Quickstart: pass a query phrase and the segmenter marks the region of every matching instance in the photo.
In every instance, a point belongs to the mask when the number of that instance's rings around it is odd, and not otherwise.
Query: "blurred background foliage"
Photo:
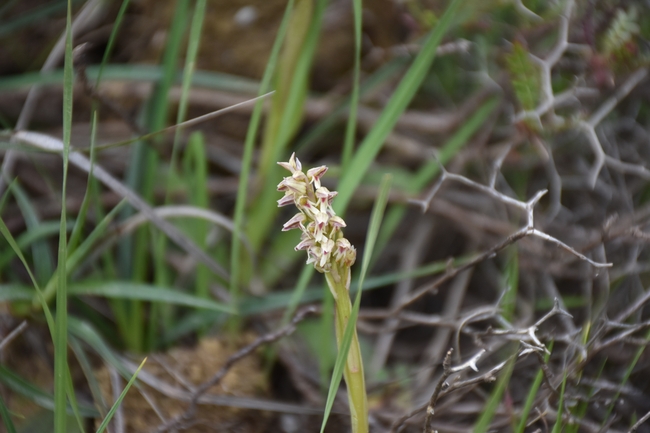
[[[25,320],[28,328],[1,348],[1,411],[6,431],[52,432],[54,358],[68,352],[69,400],[70,431],[94,431],[91,419],[104,417],[112,400],[109,383],[130,378],[145,353],[160,352],[139,388],[151,391],[149,403],[133,390],[125,400],[127,432],[164,425],[151,407],[163,407],[169,417],[183,413],[166,384],[186,391],[213,375],[234,351],[287,323],[301,305],[316,303],[320,314],[301,323],[297,334],[253,355],[230,372],[226,384],[211,390],[216,405],[230,407],[217,417],[202,405],[194,431],[316,431],[336,356],[331,300],[321,278],[305,269],[303,253],[292,251],[299,234],[279,230],[292,211],[277,208],[276,187],[284,174],[276,164],[296,152],[306,168],[325,164],[331,167],[322,182],[341,194],[334,206],[347,220],[346,234],[362,255],[372,253],[358,324],[367,369],[372,431],[422,430],[423,410],[406,420],[400,418],[429,400],[443,371],[438,367],[451,346],[456,365],[487,349],[479,365],[484,378],[466,389],[444,394],[432,424],[440,431],[533,431],[550,426],[555,431],[627,431],[650,410],[650,360],[644,350],[647,343],[648,219],[650,142],[649,81],[650,4],[642,1],[608,0],[575,1],[301,0],[70,1],[74,25],[74,87],[63,81],[67,1],[8,0],[0,6],[0,114],[3,181],[0,207],[5,241],[0,241],[0,291],[3,338]],[[525,212],[497,195],[525,202],[545,188],[548,192],[535,207],[535,227],[595,261],[614,265],[597,269],[553,243],[530,237],[513,242],[459,272],[459,266],[499,245],[526,222]],[[16,140],[13,129],[36,131],[59,138],[69,133],[71,148],[96,164],[92,175],[72,162],[63,196],[61,155]],[[388,209],[373,252],[363,251],[370,212],[384,173],[394,175]],[[55,298],[61,291],[61,272],[66,282],[68,342],[58,349],[46,324],[49,307],[59,321]],[[264,102],[245,104],[205,122],[150,135],[175,124],[249,100],[273,90]],[[560,315],[540,324],[534,342],[521,336],[553,307],[555,298],[571,316]],[[329,429],[346,429],[344,396],[338,396]],[[56,255],[62,221],[68,244],[65,256]],[[547,346],[548,353],[525,352],[525,343]],[[111,187],[97,171],[104,169],[121,187]],[[441,166],[468,181],[441,177]],[[137,194],[150,212],[133,205],[130,193]],[[423,211],[413,202],[435,194]],[[25,102],[36,88],[40,94],[31,105]],[[453,379],[459,382],[472,375],[463,370]],[[66,91],[73,95],[72,105],[64,105]],[[426,295],[408,300],[429,284]],[[72,110],[72,120],[66,124],[65,108]]]

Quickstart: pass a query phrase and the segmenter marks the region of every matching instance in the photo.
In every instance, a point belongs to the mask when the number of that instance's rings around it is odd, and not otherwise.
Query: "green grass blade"
[[[303,297],[310,280],[313,275],[313,267],[309,266],[305,266],[302,270],[294,290],[292,291],[290,300],[284,313],[283,314],[283,319],[282,323],[285,324],[289,322],[293,316]],[[312,269],[312,271],[308,270]]]
[[[55,334],[55,324],[52,316],[42,291],[30,267],[12,235],[1,217],[0,220],[0,232],[7,241],[23,265],[27,272],[37,293],[37,298],[45,313],[49,329],[53,338]]]
[[[242,159],[242,166],[239,180],[233,220],[234,224],[231,245],[231,270],[230,291],[236,304],[238,289],[241,278],[241,271],[240,260],[242,255],[240,239],[244,225],[244,216],[247,202],[247,198],[254,146],[258,133],[261,120],[263,101],[259,99],[254,106],[247,132]],[[269,90],[271,81],[274,75],[281,47],[286,35],[289,21],[295,0],[289,0],[286,8],[264,72],[258,95],[263,95]]]
[[[106,232],[110,224],[117,216],[120,211],[127,203],[126,199],[123,199],[108,213],[102,219],[93,230],[83,241],[75,251],[71,254],[70,254],[66,263],[66,271],[68,275],[77,268],[84,258],[87,258],[90,253],[92,248]]]
[[[191,205],[204,209],[209,207],[208,174],[208,168],[205,139],[202,133],[197,131],[190,135],[183,159],[183,177],[186,181],[188,191],[189,201]],[[210,271],[204,265],[199,263],[196,268],[195,288],[194,291],[199,297],[210,298],[209,286],[211,279]],[[187,230],[192,236],[197,245],[208,248],[207,242],[209,230],[209,225],[204,221],[195,221],[187,225]]]
[[[54,428],[55,433],[67,433],[66,399],[69,376],[67,358],[67,274],[65,268],[67,257],[66,204],[66,197],[68,162],[70,148],[72,121],[73,85],[72,28],[71,20],[72,12],[72,2],[68,0],[68,8],[66,20],[65,52],[64,59],[63,127],[63,173],[61,197],[61,212],[58,254],[58,284],[56,298],[56,326],[54,346],[54,397],[55,401]]]
[[[197,56],[205,12],[206,0],[198,0],[195,5],[190,25],[188,42],[185,59],[179,104],[177,112],[176,125],[180,124],[185,120],[188,107],[189,94]],[[165,334],[169,325],[173,320],[173,312],[169,305],[155,304],[150,307],[148,333],[146,347],[150,349],[158,347],[157,337],[160,333]],[[156,233],[151,241],[155,244],[154,251],[154,282],[159,285],[170,285],[172,277],[165,259],[168,246],[168,241],[165,235],[161,233]],[[165,204],[169,204],[171,200],[171,195],[178,181],[178,162],[182,133],[182,128],[175,129],[165,191]]]
[[[122,401],[126,395],[130,388],[134,383],[139,373],[147,360],[145,357],[131,378],[128,382],[118,398],[114,403],[107,415],[102,422],[98,428],[96,433],[102,433],[107,427],[110,421],[114,415]]]
[[[206,309],[233,314],[233,308],[208,299],[199,297],[195,295],[179,292],[178,289],[168,288],[141,283],[136,283],[128,281],[109,281],[98,283],[88,283],[71,285],[69,289],[69,295],[85,295],[100,296],[108,298],[118,298],[162,303],[197,308]]]
[[[55,411],[55,402],[53,396],[17,374],[4,365],[0,365],[0,382],[17,394],[21,395],[43,408]],[[80,414],[85,417],[93,417],[97,416],[97,412],[94,407],[85,405],[80,405]],[[70,406],[62,408],[67,413],[72,413]]]
[[[76,422],[77,422],[78,432],[85,433],[84,422],[78,402],[69,368],[68,367],[66,374],[67,379],[66,384],[66,391],[69,402],[69,409],[72,413]]]
[[[282,154],[296,130],[302,117],[302,107],[306,95],[309,74],[320,33],[321,22],[326,4],[326,0],[316,0],[310,27],[300,54],[295,64],[288,90],[282,95],[279,88],[274,96],[286,98],[272,108],[281,111],[274,116],[280,116],[276,123],[265,129],[265,147],[262,152],[262,159],[258,174],[262,187],[255,203],[251,210],[251,216],[248,228],[248,236],[254,248],[258,250],[266,239],[279,210],[276,203],[276,186],[275,179],[281,178],[280,174],[282,170],[276,163],[281,160]]]
[[[259,176],[263,179],[269,176],[273,176],[272,171],[280,157],[282,151],[290,139],[295,133],[302,118],[301,108],[306,97],[308,84],[307,78],[320,31],[320,20],[322,16],[325,0],[296,1],[291,11],[291,15],[274,79],[274,83],[276,92],[272,99],[270,111],[268,115],[263,137],[259,168]]]
[[[606,413],[603,419],[603,423],[607,422],[615,406],[615,402],[618,401],[621,391],[620,391],[627,383],[635,367],[641,358],[647,346],[648,345],[640,345],[626,370],[620,382],[620,387],[617,391],[612,401],[608,406]],[[650,341],[650,331],[648,331],[645,336],[645,341]]]
[[[107,344],[101,336],[91,325],[86,322],[74,317],[70,317],[69,324],[69,330],[71,335],[77,338],[85,343],[95,351],[103,361],[112,365],[119,371],[122,376],[127,378],[131,377],[131,372],[125,367],[111,347]]]
[[[93,109],[91,117],[90,159],[90,167],[87,180],[86,188],[80,209],[75,222],[74,228],[71,234],[68,245],[68,249],[71,253],[75,250],[81,238],[88,209],[90,205],[91,197],[93,190],[91,186],[93,181],[93,172],[95,160],[95,150],[97,126],[97,111]]]
[[[24,27],[29,26],[50,16],[57,13],[61,10],[65,8],[65,2],[61,1],[57,2],[50,2],[41,6],[33,8],[27,12],[4,22],[0,27],[0,38],[6,37],[12,33],[17,31]]]
[[[4,400],[0,394],[0,416],[6,429],[7,433],[16,433],[16,429],[13,423],[8,409],[5,404]]]
[[[117,15],[103,55],[102,60],[96,75],[95,84],[97,87],[100,84],[105,67],[112,52],[117,36],[119,30],[128,6],[131,0],[123,0],[120,8]]]
[[[72,254],[70,254],[65,263],[65,271],[68,276],[79,264],[83,259],[87,257],[91,249],[95,243],[104,233],[113,219],[126,203],[125,198],[107,214]],[[43,295],[46,302],[50,301],[51,297],[55,295],[59,283],[57,274],[50,279],[43,292]],[[34,309],[39,306],[40,298],[35,297],[32,303]]]
[[[33,243],[52,236],[59,233],[59,221],[43,221],[36,227],[20,234],[16,239],[16,242],[19,248],[23,251],[32,245]],[[10,250],[6,250],[0,253],[0,269],[3,269],[16,255]],[[68,230],[72,229],[73,225],[69,223],[67,229]],[[11,187],[8,188],[10,191]]]
[[[352,0],[354,23],[354,35],[355,45],[353,75],[353,85],[350,103],[349,114],[341,160],[341,165],[344,173],[352,157],[355,138],[357,118],[357,111],[359,100],[359,90],[361,53],[362,13],[362,0]]]
[[[562,432],[564,424],[562,419],[564,410],[564,403],[566,382],[567,378],[565,369],[561,386],[560,393],[560,398],[558,403],[558,407],[556,420],[551,433],[558,433]]]
[[[505,391],[509,383],[517,357],[515,356],[508,360],[498,379],[495,387],[483,408],[481,414],[474,427],[473,432],[476,433],[484,433],[488,431],[492,420],[502,400]]]
[[[544,373],[540,367],[534,379],[520,414],[519,415],[520,419],[515,431],[515,433],[524,433],[524,431],[528,421],[528,416],[531,411],[537,395],[537,393],[542,382]],[[545,355],[544,362],[548,362],[551,353],[553,349],[553,343],[552,341],[548,349],[550,351]]]
[[[426,39],[418,55],[411,66],[402,79],[395,92],[377,120],[374,127],[361,143],[350,164],[350,169],[343,174],[338,189],[339,193],[334,207],[337,214],[343,214],[347,207],[357,187],[381,148],[385,140],[421,85],[434,59],[437,48],[442,38],[451,25],[462,0],[453,0],[450,4],[436,26]]]
[[[197,57],[205,13],[206,5],[206,0],[197,0],[192,18],[184,68],[179,105],[177,114],[176,123],[179,124],[185,120],[187,112],[189,95]],[[178,157],[178,148],[181,137],[182,129],[176,129],[173,142],[172,153],[170,160],[170,168],[173,174],[176,167],[176,161]],[[172,185],[168,185],[168,194],[170,186]],[[170,177],[170,180],[174,178]]]
[[[159,81],[163,75],[163,68],[157,65],[129,64],[116,64],[103,66],[89,66],[86,71],[89,81],[97,81],[100,77],[104,80],[124,81],[149,83]],[[235,93],[248,94],[252,95],[258,93],[259,83],[254,80],[224,73],[211,71],[197,70],[193,78],[192,84],[206,89],[223,90]],[[0,90],[12,90],[25,89],[35,85],[57,85],[62,86],[63,80],[63,71],[59,69],[49,71],[39,72],[28,72],[18,75],[11,75],[0,77]],[[182,77],[176,73],[173,83],[179,83]]]
[[[356,321],[360,305],[361,295],[362,290],[357,290],[355,301],[341,340],[330,384],[324,412],[324,416],[320,431],[323,433],[334,402],[335,397],[342,377],[345,364],[351,344],[353,336],[356,330]],[[383,216],[388,198],[392,176],[388,174],[383,177],[378,196],[373,207],[370,219],[370,225],[367,234],[364,249],[364,256],[362,262],[362,268],[358,287],[361,288],[370,263],[372,254]]]
[[[504,283],[503,285],[505,292],[501,300],[502,316],[509,322],[513,320],[516,306],[517,295],[519,283],[519,272],[518,247],[516,243],[507,248],[506,255],[507,255],[506,268],[504,274]]]
[[[35,275],[40,284],[44,284],[52,274],[54,269],[54,260],[50,251],[49,245],[43,241],[34,243],[31,249],[33,260]],[[18,182],[13,182],[10,189],[14,196],[25,221],[28,231],[38,228],[41,224],[38,214],[28,197]]]
[[[100,413],[100,417],[105,417],[107,411],[105,407],[102,403],[103,400],[101,388],[95,375],[94,368],[89,358],[86,354],[79,339],[69,334],[69,344],[71,349],[75,356],[75,358],[81,368],[92,396],[95,405]]]
[[[149,131],[157,131],[165,126],[170,108],[168,95],[177,75],[177,64],[187,23],[189,0],[177,0],[163,54],[161,76],[154,88],[153,94],[148,102],[143,114],[146,127]],[[122,278],[132,278],[138,281],[146,280],[150,271],[152,259],[149,252],[152,248],[156,255],[153,261],[160,260],[159,255],[165,253],[152,244],[152,237],[147,229],[141,228],[133,236],[125,238],[120,242],[118,267]],[[127,184],[133,190],[139,192],[144,200],[151,203],[156,182],[160,159],[157,153],[146,143],[140,140],[135,147],[127,176]],[[134,351],[143,351],[146,345],[145,336],[146,321],[143,305],[137,301],[128,303],[128,310],[130,332],[126,335],[128,347]],[[128,217],[132,212],[123,213],[124,218]]]
[[[340,122],[340,118],[350,106],[351,102],[351,97],[346,98],[326,116],[318,122],[298,140],[294,147],[296,154],[300,154],[314,144],[316,140],[330,131]],[[364,95],[376,89],[380,86],[385,84],[392,79],[408,64],[406,58],[402,57],[398,57],[389,62],[366,78],[360,86],[359,96]],[[2,86],[2,80],[0,80],[0,86]]]
[[[450,161],[465,145],[468,141],[484,123],[492,113],[498,103],[498,99],[492,99],[480,107],[447,142],[442,148],[438,155],[438,161],[433,159],[427,164],[420,168],[414,177],[411,187],[411,193],[418,193],[429,184],[440,171],[440,164],[444,165]],[[406,211],[406,205],[396,205],[391,207],[386,217],[380,234],[377,243],[378,252],[382,252],[401,221]]]
[[[392,175],[386,174],[383,178],[379,190],[378,196],[375,202],[371,215],[371,219],[366,239],[366,243],[364,247],[364,254],[361,271],[358,284],[358,290],[360,294],[373,254],[376,242],[385,210],[392,180]]]

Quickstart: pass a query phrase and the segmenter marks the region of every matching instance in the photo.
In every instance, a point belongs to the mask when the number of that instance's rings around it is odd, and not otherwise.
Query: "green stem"
[[[363,365],[359,342],[355,323],[355,327],[343,374],[347,385],[352,427],[352,433],[368,433],[368,412]],[[327,282],[335,298],[336,310],[335,326],[337,342],[339,348],[349,318],[351,314],[352,306],[349,294],[349,280],[350,268],[342,268],[340,272],[335,272],[341,269],[334,265],[332,271],[325,273]]]

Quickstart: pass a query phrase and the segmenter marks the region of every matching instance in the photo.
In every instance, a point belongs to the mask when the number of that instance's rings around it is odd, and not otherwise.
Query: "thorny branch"
[[[397,433],[401,431],[406,421],[410,418],[427,409],[427,422],[425,425],[425,432],[431,430],[426,430],[434,413],[433,409],[435,405],[439,398],[459,389],[485,382],[490,382],[494,380],[497,373],[501,371],[506,365],[510,359],[519,356],[517,352],[506,360],[499,363],[483,374],[464,380],[456,380],[448,384],[446,381],[452,374],[460,373],[468,369],[478,371],[477,364],[478,360],[485,354],[486,350],[482,349],[467,361],[455,367],[446,368],[443,364],[443,372],[437,383],[436,388],[430,400],[395,421],[392,425],[390,432]],[[451,355],[451,351],[448,351],[444,362],[449,362]],[[429,411],[430,406],[432,409]]]
[[[604,268],[611,267],[613,263],[602,263],[592,260],[561,241],[539,230],[534,227],[534,207],[547,191],[543,190],[539,191],[527,202],[523,202],[510,197],[500,192],[493,187],[483,185],[457,174],[450,173],[441,165],[441,175],[438,181],[431,189],[425,198],[421,200],[411,200],[412,203],[420,205],[423,211],[426,211],[445,180],[450,179],[472,187],[486,194],[507,205],[523,210],[526,216],[526,225],[498,244],[479,254],[473,259],[457,267],[452,268],[433,282],[418,289],[393,310],[395,314],[427,294],[431,292],[463,271],[493,256],[515,242],[529,235],[535,236],[554,244],[596,268]]]
[[[443,373],[438,381],[434,391],[429,401],[429,403],[426,409],[426,415],[423,432],[428,433],[431,431],[431,419],[435,412],[435,406],[438,399],[443,388],[448,387],[446,380],[453,372],[451,368],[451,358],[453,349],[449,349],[443,361]]]

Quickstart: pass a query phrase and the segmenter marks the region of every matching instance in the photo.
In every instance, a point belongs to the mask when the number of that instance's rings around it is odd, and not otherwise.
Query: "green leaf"
[[[67,433],[67,422],[66,399],[70,379],[67,358],[67,284],[68,276],[66,270],[67,253],[66,206],[62,205],[61,210],[58,255],[58,267],[57,271],[58,283],[56,298],[56,319],[54,337],[54,399],[55,403],[54,418],[54,433]],[[66,197],[68,164],[70,149],[72,122],[73,96],[73,88],[74,82],[72,48],[72,2],[68,0],[68,6],[66,20],[64,66],[63,117],[63,150],[62,154],[63,164],[63,176],[61,192],[61,203],[67,203]]]
[[[3,423],[8,433],[16,433],[16,430],[11,418],[9,411],[5,404],[4,400],[0,394],[0,416],[2,417]]]
[[[525,428],[528,423],[528,416],[532,408],[540,386],[542,382],[544,373],[540,367],[537,373],[533,382],[531,386],[525,402],[520,414],[519,415],[520,419],[516,429],[514,433],[524,433]],[[553,349],[553,342],[551,342],[549,349],[548,347],[549,353],[545,354],[544,362],[547,363],[550,357],[550,353]]]
[[[241,243],[240,239],[244,226],[244,216],[246,208],[249,188],[248,184],[252,163],[254,147],[261,121],[263,101],[259,99],[255,104],[247,131],[242,159],[242,169],[239,180],[233,220],[234,226],[231,244],[231,273],[230,290],[236,305],[239,284],[243,273],[241,267]],[[259,90],[259,96],[263,95],[269,90],[271,81],[275,73],[281,47],[286,35],[289,21],[293,8],[294,0],[289,0],[287,5],[266,66]]]
[[[352,310],[339,345],[339,352],[337,356],[330,384],[325,408],[323,421],[321,427],[321,433],[323,433],[339,386],[354,334],[356,331],[356,321],[360,305],[361,295],[363,283],[370,263],[375,243],[378,235],[389,194],[392,177],[390,174],[386,174],[382,180],[380,187],[378,196],[373,207],[370,224],[367,233],[361,272],[359,280],[357,293]],[[355,397],[349,396],[350,400]]]
[[[55,410],[55,405],[53,396],[21,377],[4,365],[0,365],[0,381],[10,389],[16,393],[21,395],[43,408],[50,410]],[[79,405],[80,414],[85,417],[96,417],[98,414],[94,407],[85,405]],[[63,410],[67,414],[73,412],[69,406],[64,406]]]
[[[515,42],[511,53],[506,56],[506,64],[511,77],[513,88],[516,96],[520,103],[522,108],[527,111],[535,109],[538,104],[541,87],[540,73],[537,67],[533,63],[526,48],[520,42]]]
[[[135,382],[136,378],[146,362],[147,358],[144,358],[143,360],[123,390],[117,400],[116,400],[97,430],[97,433],[102,433],[107,427],[110,421],[114,415],[130,388]]]
[[[487,402],[482,409],[481,414],[474,427],[473,432],[476,433],[484,433],[488,431],[492,420],[496,411],[501,403],[504,393],[508,385],[517,357],[513,355],[506,363],[498,378],[496,385],[491,394]]]
[[[374,127],[361,143],[350,164],[349,169],[343,175],[339,184],[337,200],[334,206],[337,214],[344,214],[355,190],[358,186],[398,120],[409,104],[424,80],[435,56],[436,50],[442,39],[454,20],[455,15],[463,0],[453,0],[450,4],[436,26],[428,36],[413,63],[400,82],[395,92],[377,120]]]
[[[141,283],[135,283],[127,281],[108,281],[110,282],[75,284],[70,286],[69,290],[69,294],[79,296],[83,295],[136,300],[145,301],[166,303],[196,308],[208,309],[233,314],[233,309],[229,306],[218,303],[209,299],[203,298],[190,294],[180,292],[176,289],[167,288]]]

